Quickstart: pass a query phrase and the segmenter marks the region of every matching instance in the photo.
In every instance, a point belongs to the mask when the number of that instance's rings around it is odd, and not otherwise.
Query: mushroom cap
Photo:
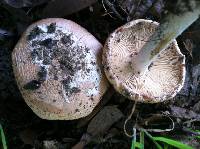
[[[12,54],[13,68],[17,83],[20,90],[25,101],[32,110],[40,117],[44,119],[55,120],[72,120],[84,117],[91,113],[94,108],[99,102],[108,87],[108,82],[102,70],[103,70],[101,63],[102,46],[95,37],[82,27],[72,21],[59,18],[50,18],[48,19],[44,19],[35,23],[28,27],[28,28],[22,36],[15,47]]]
[[[183,85],[185,76],[185,56],[181,53],[176,41],[174,40],[165,50],[161,51],[153,62],[149,66],[147,72],[143,75],[135,75],[133,71],[132,63],[134,60],[133,55],[137,55],[143,46],[149,39],[156,29],[159,23],[149,20],[139,19],[128,23],[121,27],[117,29],[111,34],[107,40],[103,49],[103,64],[106,76],[111,83],[117,91],[132,100],[136,100],[142,102],[146,102],[154,103],[163,101],[171,98],[175,96],[179,92]]]

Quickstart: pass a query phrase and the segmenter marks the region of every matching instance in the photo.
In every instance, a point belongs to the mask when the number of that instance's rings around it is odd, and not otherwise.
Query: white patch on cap
[[[83,60],[85,64],[85,68],[89,69],[91,71],[87,72],[86,70],[84,71],[81,69],[76,71],[74,75],[73,77],[72,75],[72,80],[69,84],[69,89],[75,88],[73,87],[79,88],[81,84],[84,84],[88,82],[95,85],[94,86],[85,90],[85,94],[88,96],[91,96],[99,94],[99,88],[101,76],[101,71],[98,72],[97,70],[100,70],[100,67],[97,65],[96,56],[93,52],[90,51],[93,49],[89,49],[86,53],[85,49],[87,48],[83,42],[81,40],[82,37],[78,37],[74,35],[71,31],[67,30],[67,28],[56,26],[56,29],[54,33],[47,33],[47,25],[38,25],[38,27],[45,33],[42,33],[38,34],[35,38],[28,42],[32,53],[35,48],[40,48],[40,44],[33,47],[31,46],[34,41],[43,41],[46,39],[51,38],[51,39],[60,41],[62,37],[59,32],[61,32],[70,37],[71,40],[74,41],[70,46],[73,50],[73,48],[80,48],[84,51],[82,51],[86,56]],[[47,73],[47,79],[50,79],[49,72],[50,65],[44,65],[43,63],[44,59],[40,60],[39,59],[37,55],[33,63],[38,64],[38,66],[43,67],[46,69]],[[66,102],[70,102],[66,94],[66,92],[64,87],[62,84],[62,90],[63,98],[64,98]],[[49,53],[48,57],[51,57],[50,53]],[[74,56],[78,58],[80,57],[78,56]],[[93,61],[96,64],[92,64]],[[43,58],[43,53],[42,56]]]

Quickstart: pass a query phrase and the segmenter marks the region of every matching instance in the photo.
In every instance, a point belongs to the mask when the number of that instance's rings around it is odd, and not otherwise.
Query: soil
[[[33,148],[38,149],[42,148],[49,149],[67,149],[77,144],[83,135],[87,132],[87,128],[91,121],[102,108],[109,105],[119,109],[123,115],[122,118],[110,126],[100,135],[92,138],[89,144],[86,145],[85,148],[107,149],[131,149],[131,138],[127,137],[123,130],[123,124],[130,113],[134,102],[127,99],[115,91],[111,92],[110,88],[99,105],[90,116],[78,120],[68,121],[51,121],[41,119],[34,114],[24,101],[18,89],[13,73],[11,55],[13,49],[23,32],[30,24],[43,18],[42,11],[49,4],[45,3],[36,2],[25,7],[22,7],[23,0],[21,0],[20,5],[14,4],[19,8],[14,8],[11,3],[0,2],[0,78],[0,122],[5,132],[7,143],[9,149],[28,149]],[[171,118],[175,126],[173,130],[168,132],[148,132],[155,136],[163,136],[175,139],[192,146],[195,148],[200,148],[200,140],[194,137],[195,133],[190,130],[200,130],[200,61],[199,42],[200,44],[199,30],[200,18],[195,23],[186,30],[177,40],[182,53],[186,56],[186,67],[187,71],[185,84],[183,88],[174,99],[163,103],[153,104],[146,104],[138,103],[131,119],[127,124],[127,131],[131,134],[134,123],[146,129],[167,129],[172,127]],[[164,6],[167,1],[161,0],[123,0],[100,0],[87,7],[72,14],[63,15],[58,17],[66,18],[73,21],[85,28],[91,33],[103,44],[110,33],[120,26],[133,19],[141,18],[159,21],[162,19],[162,15],[165,10]],[[46,73],[45,68],[41,67],[37,80],[33,80],[24,86],[24,88],[34,90],[40,87],[40,84],[46,80]],[[81,63],[72,67],[68,65],[69,57],[60,56],[60,63],[63,70],[72,73],[81,67],[85,66]],[[47,50],[51,48],[57,42],[50,39],[46,39],[39,44]],[[27,37],[28,40],[33,40],[38,34],[43,33],[37,26]],[[155,146],[149,138],[145,136],[145,148],[153,148]],[[40,58],[40,49],[35,48],[32,53],[32,59]],[[55,23],[48,26],[47,33],[55,32]],[[70,40],[70,36],[63,36],[62,41],[63,45]],[[47,55],[44,62],[46,65],[50,64],[52,59]],[[62,81],[66,89],[70,80],[69,78]],[[65,55],[59,51],[51,54],[56,56]],[[74,88],[71,92],[79,92],[79,88]],[[98,125],[95,125],[96,131],[98,132]],[[52,72],[56,78],[57,80],[56,72]],[[73,6],[66,6],[66,9]],[[102,121],[106,126],[106,121]],[[85,70],[89,73],[91,70]],[[55,11],[56,15],[56,9],[50,12]]]

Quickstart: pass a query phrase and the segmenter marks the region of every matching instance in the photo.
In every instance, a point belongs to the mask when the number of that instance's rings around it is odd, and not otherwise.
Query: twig
[[[124,20],[124,19],[117,11],[114,6],[109,0],[102,0],[102,3],[104,1],[105,3],[113,12],[119,19]],[[105,5],[104,8],[105,10]]]
[[[172,127],[171,128],[161,129],[145,129],[146,131],[151,132],[168,132],[174,130],[174,125],[175,125],[173,120],[170,116],[162,114],[164,115],[161,116],[164,116],[168,118],[169,118],[172,123]]]
[[[132,7],[129,13],[129,20],[131,15],[133,19],[134,18],[137,11],[140,5],[141,1],[142,0],[139,0],[137,3],[137,7],[135,9],[134,4]]]
[[[126,120],[125,119],[124,126],[123,130],[124,128],[124,134],[125,132],[126,136],[131,137],[135,134],[134,133],[131,135],[127,133],[126,126],[127,123],[131,118],[135,110],[137,104],[137,100],[136,100],[132,108],[132,110],[130,114]]]
[[[105,0],[102,0],[102,5],[105,11],[105,14],[102,16],[108,15],[112,18],[115,19],[117,18],[114,18],[110,13],[112,12],[108,12],[105,6],[104,1]]]

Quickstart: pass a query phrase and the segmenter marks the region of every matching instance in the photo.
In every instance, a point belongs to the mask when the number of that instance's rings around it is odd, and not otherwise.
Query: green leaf
[[[144,131],[141,131],[140,134],[140,145],[141,145],[140,149],[144,149]]]
[[[3,147],[3,149],[7,149],[6,141],[4,132],[1,124],[0,125],[0,137]],[[1,147],[0,146],[0,148],[1,148]]]
[[[131,149],[137,149],[135,148],[144,149],[144,133],[142,130],[140,133],[140,142],[137,142],[136,139],[136,129],[133,130],[135,130],[133,136],[132,142]]]
[[[155,137],[150,136],[152,135],[148,133],[145,129],[141,129],[141,131],[142,131],[152,140],[155,145],[156,145],[157,149],[162,149],[162,145],[161,147],[160,144],[158,144],[154,138]]]
[[[136,130],[137,129],[133,128],[133,135],[132,142],[131,149],[136,149]]]
[[[175,140],[170,139],[163,137],[154,137],[152,138],[156,141],[160,141],[164,143],[168,144],[174,147],[181,149],[192,149],[194,148],[190,146],[182,143]]]

